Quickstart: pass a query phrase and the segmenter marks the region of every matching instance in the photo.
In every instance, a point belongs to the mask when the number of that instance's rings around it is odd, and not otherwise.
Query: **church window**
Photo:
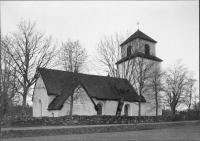
[[[124,115],[127,116],[129,115],[128,111],[129,113],[129,104],[126,104],[124,107]]]
[[[97,105],[98,108],[97,115],[102,115],[102,105],[103,104],[99,103]]]
[[[128,46],[127,51],[127,56],[130,56],[131,54],[131,46]]]
[[[42,115],[42,102],[43,101],[39,100],[39,117],[43,116]]]
[[[52,113],[52,117],[54,117],[54,113]]]
[[[150,54],[150,48],[148,44],[145,44],[145,54],[148,55]]]

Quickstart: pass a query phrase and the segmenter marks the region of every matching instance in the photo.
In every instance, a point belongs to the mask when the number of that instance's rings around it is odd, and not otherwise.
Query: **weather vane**
[[[138,31],[139,29],[139,20],[137,24],[138,26]]]

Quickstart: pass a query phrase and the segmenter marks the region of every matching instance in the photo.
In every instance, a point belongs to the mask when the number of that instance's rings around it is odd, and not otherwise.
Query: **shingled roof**
[[[133,34],[128,38],[128,39],[123,42],[120,46],[122,46],[131,41],[137,38],[139,38],[152,42],[157,43],[155,40],[145,34],[139,30],[138,30]]]
[[[121,59],[117,62],[115,63],[118,64],[119,64],[128,60],[131,59],[138,57],[144,58],[155,61],[161,62],[164,60],[161,60],[161,59],[157,57],[152,55],[149,55],[139,52],[136,53],[131,55],[123,58]]]
[[[75,88],[79,85],[81,85],[85,90],[90,98],[95,98],[101,100],[118,100],[120,99],[120,95],[119,90],[122,88],[129,90],[124,94],[124,101],[137,102],[138,102],[139,98],[138,94],[137,93],[126,79],[116,78],[104,76],[89,75],[85,74],[77,73],[70,72],[57,70],[42,68],[38,68],[38,70],[44,82],[48,95],[56,95],[56,96],[53,101],[49,104],[48,110],[60,110],[67,99],[74,91]],[[146,102],[145,98],[142,95],[142,102]]]

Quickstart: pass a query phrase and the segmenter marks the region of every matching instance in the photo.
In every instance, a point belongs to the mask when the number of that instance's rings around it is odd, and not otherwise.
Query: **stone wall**
[[[72,116],[72,120],[70,117],[71,116],[52,117],[40,117],[22,116],[8,117],[3,119],[1,124],[2,124],[3,127],[9,126],[12,127],[16,126],[17,127],[22,126],[26,127],[31,126],[44,126],[63,125],[87,125],[106,124],[126,124],[145,123],[163,122],[178,121],[182,119],[180,116],[176,115],[177,116],[156,116],[158,117],[152,116],[141,116],[140,118],[136,116]]]

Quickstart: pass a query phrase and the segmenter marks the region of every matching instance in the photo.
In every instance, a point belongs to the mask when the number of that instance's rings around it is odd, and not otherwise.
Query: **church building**
[[[120,78],[115,78],[107,76],[100,76],[78,73],[42,68],[37,68],[40,75],[36,82],[33,95],[33,117],[39,117],[44,116],[55,117],[69,115],[70,111],[70,104],[72,101],[73,105],[72,111],[73,115],[116,115],[123,92],[123,104],[120,113],[121,115],[132,116],[138,116],[138,107],[139,97],[138,93],[131,84],[129,80],[125,77],[125,66],[127,67],[129,61],[140,58],[144,59],[148,61],[153,61],[159,64],[162,60],[156,57],[156,44],[157,42],[142,32],[138,30],[121,44],[121,58],[116,64],[118,68]],[[155,115],[155,109],[152,110],[149,105],[149,101],[145,96],[141,95],[141,116]],[[160,115],[162,114],[162,110],[163,109],[159,108],[158,113]]]

